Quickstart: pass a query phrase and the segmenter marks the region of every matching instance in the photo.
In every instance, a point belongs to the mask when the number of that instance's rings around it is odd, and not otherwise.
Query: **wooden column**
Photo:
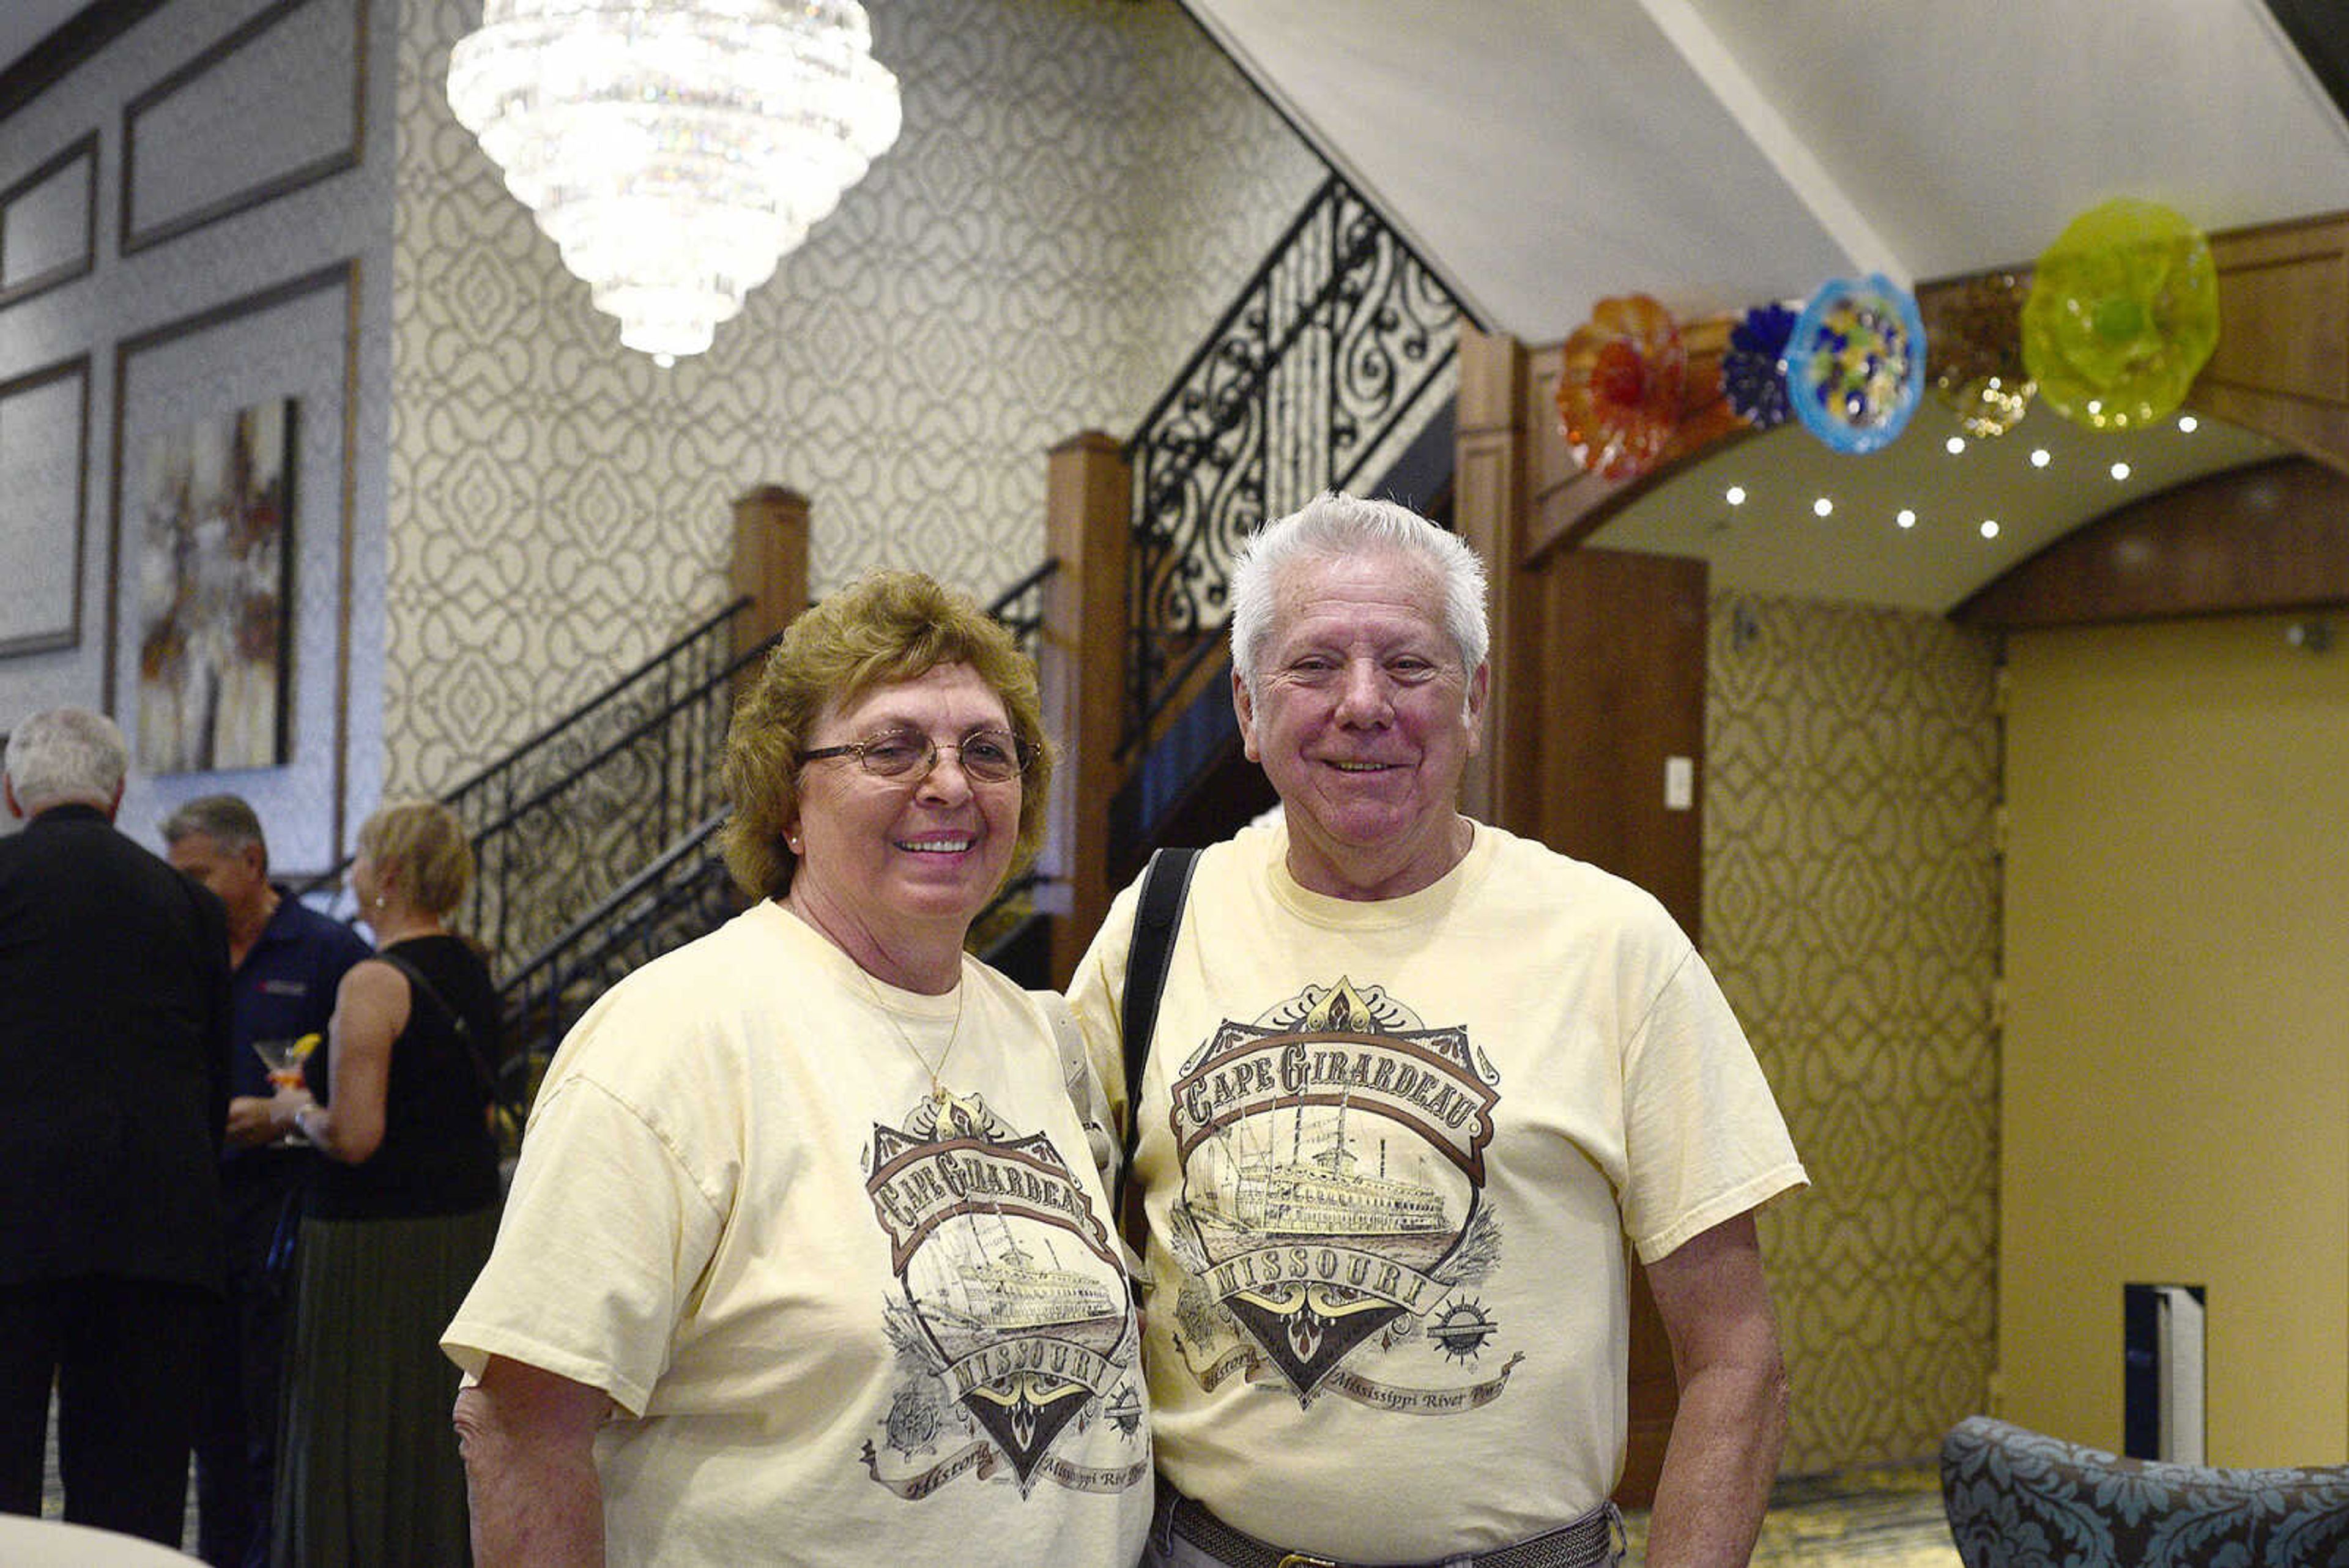
[[[736,620],[732,644],[739,659],[788,626],[809,603],[809,500],[805,495],[780,485],[758,485],[734,500],[735,543],[730,578],[736,593],[750,597],[751,604]]]
[[[1506,674],[1525,666],[1516,653],[1522,620],[1516,560],[1523,509],[1523,350],[1514,338],[1462,326],[1459,337],[1460,372],[1456,405],[1454,527],[1485,561],[1488,571],[1493,688],[1486,712],[1481,755],[1471,761],[1462,785],[1462,807],[1468,815],[1495,825],[1523,830],[1510,821],[1513,791],[1506,786],[1523,701]]]
[[[1131,471],[1117,440],[1090,430],[1050,450],[1048,467],[1047,552],[1058,566],[1047,585],[1039,659],[1047,718],[1061,759],[1052,787],[1051,826],[1040,867],[1056,885],[1039,903],[1054,910],[1050,966],[1054,983],[1064,987],[1108,909],[1109,806],[1123,778],[1117,753],[1124,703],[1128,626],[1127,584],[1131,543]]]

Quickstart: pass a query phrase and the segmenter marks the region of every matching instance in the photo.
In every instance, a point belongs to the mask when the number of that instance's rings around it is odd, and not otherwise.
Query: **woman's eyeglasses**
[[[801,753],[803,763],[852,755],[867,774],[890,780],[921,782],[935,767],[940,750],[954,750],[962,771],[972,779],[989,784],[1007,783],[1023,774],[1032,760],[1032,749],[1010,732],[984,728],[968,734],[958,744],[951,742],[943,747],[926,733],[914,731],[890,731],[860,742],[813,749]]]

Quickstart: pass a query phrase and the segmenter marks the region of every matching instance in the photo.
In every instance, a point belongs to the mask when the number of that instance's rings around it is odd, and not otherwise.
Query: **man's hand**
[[[241,1148],[258,1147],[273,1142],[279,1136],[272,1118],[272,1099],[263,1096],[234,1096],[228,1103],[225,1141],[229,1147]]]

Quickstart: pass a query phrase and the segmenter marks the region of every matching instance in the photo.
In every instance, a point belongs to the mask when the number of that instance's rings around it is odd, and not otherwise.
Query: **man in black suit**
[[[207,1324],[222,1292],[222,1220],[217,1166],[227,1099],[228,963],[225,914],[219,898],[113,829],[128,760],[120,732],[100,714],[65,707],[32,715],[9,736],[0,784],[7,808],[28,826],[0,844],[0,1511],[38,1513],[48,1405],[54,1378],[66,1520],[179,1544]]]

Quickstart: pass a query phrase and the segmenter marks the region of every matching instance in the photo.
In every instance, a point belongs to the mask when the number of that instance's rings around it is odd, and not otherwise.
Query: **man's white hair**
[[[10,733],[4,766],[19,805],[28,815],[51,805],[76,802],[109,805],[128,768],[128,751],[121,732],[112,720],[85,709],[63,707],[33,713]]]
[[[1304,561],[1331,561],[1380,550],[1405,550],[1421,557],[1437,573],[1444,587],[1442,618],[1469,676],[1485,660],[1489,639],[1485,604],[1486,576],[1485,566],[1465,541],[1398,504],[1330,491],[1319,495],[1296,513],[1264,524],[1245,542],[1234,558],[1231,576],[1232,641],[1236,667],[1252,699],[1257,691],[1258,665],[1271,634],[1279,585],[1288,567]]]

